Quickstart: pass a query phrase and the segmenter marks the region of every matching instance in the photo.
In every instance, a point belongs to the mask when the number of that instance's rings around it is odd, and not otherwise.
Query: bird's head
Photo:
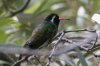
[[[61,19],[62,20],[67,20],[69,19],[59,18],[59,16],[57,14],[53,13],[49,15],[48,15],[45,20],[47,22],[51,22],[58,26]]]

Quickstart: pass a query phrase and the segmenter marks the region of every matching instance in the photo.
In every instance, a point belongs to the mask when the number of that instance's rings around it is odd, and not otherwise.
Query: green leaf
[[[10,19],[3,19],[1,20],[0,21],[0,43],[4,43],[8,37],[8,36],[5,32],[4,27],[7,27],[9,24],[9,27],[12,22],[12,20]]]
[[[83,66],[88,66],[85,60],[85,58],[82,54],[79,48],[76,48],[77,54],[82,65]]]
[[[4,31],[0,30],[0,43],[4,43],[7,39],[8,35],[6,35]]]
[[[40,2],[33,4],[33,5],[24,11],[24,12],[29,14],[33,13],[37,10],[41,3],[42,2]]]
[[[13,20],[9,18],[5,19],[1,19],[0,22],[0,27],[10,24],[14,21]]]

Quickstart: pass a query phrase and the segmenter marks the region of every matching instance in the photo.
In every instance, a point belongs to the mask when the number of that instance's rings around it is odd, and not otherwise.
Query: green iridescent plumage
[[[30,37],[24,46],[25,47],[33,49],[37,49],[38,48],[43,44],[46,43],[44,42],[50,43],[52,39],[56,34],[58,29],[58,28],[59,27],[51,22],[47,22],[49,23],[45,23],[41,24],[38,26],[37,27],[32,33],[31,37]]]
[[[36,27],[34,31],[33,31],[31,36],[25,44],[24,46],[25,48],[36,49],[43,45],[46,41],[47,43],[47,44],[51,42],[52,39],[56,34],[58,30],[59,20],[59,16],[55,14],[49,14],[51,15],[47,16],[43,23]]]

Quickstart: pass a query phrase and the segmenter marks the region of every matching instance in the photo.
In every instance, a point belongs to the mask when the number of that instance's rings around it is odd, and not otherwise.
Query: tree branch
[[[3,4],[4,4],[4,8],[8,11],[8,14],[0,17],[0,19],[5,18],[11,17],[14,16],[19,13],[23,12],[26,8],[31,0],[27,0],[20,8],[16,9],[16,11],[13,11],[9,9],[7,4],[6,4],[4,0],[2,0]]]

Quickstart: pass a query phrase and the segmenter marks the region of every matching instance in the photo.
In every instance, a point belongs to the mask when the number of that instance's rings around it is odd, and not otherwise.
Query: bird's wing
[[[37,26],[33,31],[30,37],[26,42],[24,46],[25,47],[29,47],[29,43],[30,45],[34,40],[38,40],[36,39],[38,38],[42,28],[43,28],[43,24],[41,24]]]
[[[56,32],[52,29],[50,29],[50,26],[42,24],[38,25],[40,26],[37,26],[35,30],[33,31],[31,36],[28,40],[24,46],[25,47],[29,47],[30,48],[31,47],[33,49],[39,48],[42,44],[48,40],[52,39],[53,35],[53,33],[56,34]]]

